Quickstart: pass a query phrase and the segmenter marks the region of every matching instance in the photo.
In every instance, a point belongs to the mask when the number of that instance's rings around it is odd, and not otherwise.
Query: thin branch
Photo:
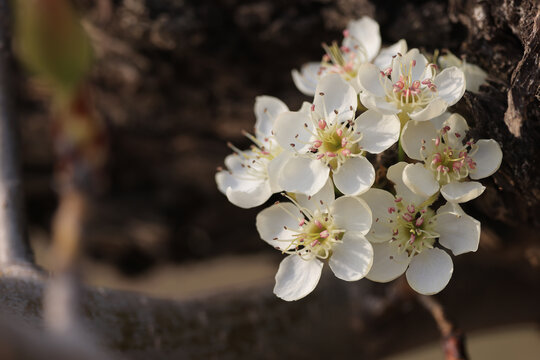
[[[418,295],[417,299],[430,313],[433,317],[439,329],[442,336],[442,344],[445,357],[446,360],[468,360],[469,358],[466,352],[465,345],[465,337],[463,332],[459,329],[450,321],[448,319],[445,314],[442,306],[434,297],[423,295]]]
[[[32,263],[32,258],[27,241],[22,201],[23,195],[19,159],[19,149],[18,134],[11,107],[10,70],[11,55],[9,37],[10,14],[7,0],[0,0],[0,266],[4,271],[9,267],[16,265],[26,266]]]

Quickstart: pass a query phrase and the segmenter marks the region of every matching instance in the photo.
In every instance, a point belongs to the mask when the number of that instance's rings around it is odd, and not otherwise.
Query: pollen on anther
[[[290,144],[291,147],[295,147],[295,144],[293,143]]]
[[[319,94],[320,96],[324,96],[325,95],[324,92],[320,92]]]

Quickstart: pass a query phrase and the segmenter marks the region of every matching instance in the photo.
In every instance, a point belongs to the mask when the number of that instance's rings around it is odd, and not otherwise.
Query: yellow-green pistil
[[[421,206],[417,207],[412,204],[407,205],[403,203],[403,199],[399,197],[395,199],[396,206],[388,208],[388,212],[395,215],[394,219],[390,220],[392,229],[392,241],[398,243],[398,247],[402,252],[405,251],[411,256],[422,251],[427,248],[432,248],[436,238],[439,236],[434,230],[435,224],[435,212],[426,206]]]

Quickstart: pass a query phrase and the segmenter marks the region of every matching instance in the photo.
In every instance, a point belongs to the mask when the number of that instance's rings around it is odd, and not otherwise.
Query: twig
[[[436,322],[442,336],[442,344],[445,357],[446,360],[468,360],[469,358],[466,352],[465,345],[465,334],[446,318],[442,305],[433,297],[424,295],[418,295],[417,299],[431,314]]]
[[[27,242],[25,227],[25,222],[22,209],[22,200],[23,196],[19,162],[18,135],[11,107],[10,91],[9,66],[11,59],[9,39],[9,12],[6,0],[0,0],[0,267],[4,273],[9,268],[17,268],[19,264],[25,267],[32,263],[32,257]]]

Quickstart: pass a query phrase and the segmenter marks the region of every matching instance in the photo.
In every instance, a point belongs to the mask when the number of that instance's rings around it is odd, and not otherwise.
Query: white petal
[[[449,255],[444,251],[437,248],[423,250],[420,254],[413,257],[406,273],[407,280],[412,289],[422,294],[428,295],[432,295],[437,293],[444,289],[448,283],[453,273],[453,264]]]
[[[480,86],[486,82],[487,74],[483,69],[476,65],[472,64],[464,63],[461,68],[464,73],[466,81],[466,90],[470,91],[474,93],[478,93]]]
[[[368,92],[373,95],[378,97],[382,97],[386,96],[385,90],[382,84],[384,83],[384,78],[381,74],[379,68],[375,65],[370,63],[366,63],[361,65],[358,71],[358,80],[363,90]]]
[[[299,112],[308,113],[308,114],[310,113],[312,104],[306,101],[304,101],[301,106],[301,108],[297,111]]]
[[[369,241],[377,243],[389,241],[392,237],[392,228],[389,226],[390,220],[395,221],[395,215],[389,214],[388,209],[395,206],[394,197],[390,192],[379,189],[371,188],[366,192],[358,196],[368,204],[372,212],[372,225],[369,231],[366,235],[366,237]]]
[[[240,156],[236,153],[232,153],[234,154],[231,154],[226,157],[224,162],[226,166],[231,172],[244,171],[244,170],[243,166],[242,166],[245,159],[243,156]],[[244,152],[249,156],[252,154],[252,153],[253,152],[249,151]]]
[[[350,21],[347,27],[349,33],[349,37],[345,38],[342,45],[350,47],[353,52],[355,44],[361,45],[366,52],[366,57],[365,61],[372,61],[380,50],[381,42],[380,30],[378,23],[369,17],[362,17],[361,19],[354,21]]]
[[[308,157],[294,156],[289,159],[284,165],[279,175],[278,182],[279,186],[286,191],[296,193],[302,193],[308,195],[313,195],[319,191],[325,184],[328,178],[329,172],[329,168],[320,161]]]
[[[442,69],[448,68],[453,66],[460,67],[462,66],[462,61],[452,53],[451,52],[447,52],[447,54],[439,56],[438,60],[440,65],[441,65]]]
[[[228,187],[226,191],[226,196],[231,203],[242,208],[252,208],[261,205],[267,201],[272,194],[269,182],[264,180],[252,181],[244,180],[238,182],[236,187]]]
[[[453,114],[444,122],[443,126],[447,126],[451,128],[450,129],[447,134],[450,147],[455,148],[461,148],[466,134],[469,129],[468,125],[465,119],[461,115],[457,114]]]
[[[437,137],[437,130],[431,121],[417,121],[411,120],[406,123],[402,131],[401,140],[401,146],[409,158],[417,160],[424,160],[424,158],[421,154],[421,147],[425,146],[424,154],[431,154],[435,148],[433,140]]]
[[[333,253],[329,260],[329,265],[337,278],[347,281],[354,281],[359,280],[365,276],[371,268],[373,261],[373,250],[372,246],[364,236],[358,233],[350,232],[346,232],[343,237],[342,242],[337,244],[333,247]]]
[[[276,193],[283,190],[279,184],[279,177],[284,166],[291,157],[296,156],[292,153],[287,151],[283,151],[268,163],[267,169],[268,175],[268,179],[272,193]]]
[[[382,283],[391,281],[403,274],[409,265],[410,259],[407,255],[407,253],[398,251],[397,243],[393,243],[385,242],[386,243],[372,244],[374,255],[373,264],[369,272],[366,276],[367,279],[377,282],[382,282]]]
[[[256,120],[255,128],[257,137],[259,140],[271,136],[271,132],[275,121],[278,115],[289,110],[285,103],[283,103],[280,99],[269,96],[257,96],[255,102],[254,109]]]
[[[430,120],[438,131],[439,130],[443,127],[443,123],[452,115],[450,112],[446,111],[445,112],[438,116],[431,119]]]
[[[406,203],[409,204],[420,205],[428,197],[418,195],[411,191],[408,187],[403,181],[403,173],[404,169],[407,164],[406,162],[400,162],[389,167],[387,173],[387,178],[395,184],[395,188],[397,196],[403,197]]]
[[[366,151],[375,154],[377,154],[387,149],[391,146],[398,140],[400,131],[400,122],[397,116],[393,115],[384,115],[374,110],[367,110],[356,119],[355,126],[355,131],[360,131],[362,134],[362,138],[358,144]]]
[[[409,114],[410,118],[417,121],[426,121],[434,118],[440,115],[445,112],[448,106],[447,102],[440,98],[436,98],[429,103],[426,107],[422,109]]]
[[[465,77],[463,71],[456,67],[451,67],[444,70],[436,76],[433,82],[437,87],[437,95],[449,105],[447,106],[451,106],[458,102],[464,94],[466,85],[465,84]]]
[[[342,79],[342,77],[338,74],[330,74],[322,77],[317,86],[314,99],[315,111],[323,118],[330,122],[336,118],[335,110],[340,117],[347,116],[348,119],[353,119],[357,104],[357,94],[353,87]]]
[[[397,107],[395,103],[391,102],[387,102],[385,97],[379,97],[375,96],[368,92],[362,92],[360,95],[360,100],[363,105],[367,108],[371,110],[375,110],[383,114],[388,115],[392,115],[396,114],[401,111]]]
[[[340,229],[348,231],[353,231],[361,233],[362,235],[366,235],[371,226],[371,211],[365,201],[361,199],[349,196],[344,196],[335,200],[331,206],[330,213],[334,219],[334,224]]]
[[[484,192],[485,188],[481,183],[472,181],[468,182],[452,182],[441,187],[441,193],[446,200],[450,202],[463,203],[469,201],[478,197]]]
[[[285,112],[278,116],[275,122],[273,131],[276,139],[280,146],[287,151],[298,152],[302,153],[307,152],[310,147],[309,143],[311,142],[314,125],[309,114],[304,112]]]
[[[248,173],[248,169],[242,166],[244,161],[243,157],[236,155],[230,155],[226,157],[225,162],[229,170],[220,171],[216,174],[215,179],[219,190],[226,195],[229,201],[235,205],[244,208],[249,208],[261,205],[270,197],[272,193],[269,183],[262,173],[258,176]],[[261,164],[259,171],[265,171],[265,164]],[[245,154],[251,157],[251,151],[246,151]]]
[[[352,77],[348,82],[354,89],[357,94],[364,90],[363,89],[360,84],[358,80],[358,77]]]
[[[320,278],[323,266],[322,262],[316,259],[305,261],[297,255],[290,255],[281,262],[275,278],[276,282],[273,292],[280,298],[287,301],[293,301],[301,299],[313,291],[318,283]]]
[[[292,240],[294,234],[298,233],[290,229],[299,229],[299,223],[304,217],[298,208],[292,203],[279,203],[260,211],[256,218],[256,227],[261,238],[272,246],[282,249],[286,248],[290,242],[281,240]]]
[[[310,210],[313,215],[318,209],[324,209],[332,204],[335,198],[334,187],[332,180],[329,177],[326,183],[317,193],[312,196],[308,196],[303,194],[295,194],[296,201],[302,206]]]
[[[292,71],[292,75],[293,81],[300,92],[306,95],[310,96],[314,95],[318,80],[319,76],[318,76],[321,66],[320,62],[311,62],[303,65],[300,73],[296,69]]]
[[[470,172],[470,178],[475,180],[487,177],[493,174],[499,169],[502,159],[502,152],[498,143],[492,139],[487,140],[483,139],[476,142],[478,148],[476,152],[471,156],[476,163],[476,168]]]
[[[403,173],[403,181],[407,187],[411,190],[416,194],[423,196],[427,198],[435,194],[439,189],[439,184],[434,177],[433,173],[430,170],[426,169],[422,163],[418,163],[414,164],[409,164],[404,168]]]
[[[357,195],[368,190],[373,185],[375,178],[375,171],[372,164],[364,157],[360,155],[360,157],[349,158],[342,164],[337,172],[334,172],[334,182],[336,186],[343,194],[350,195]]]
[[[382,49],[374,60],[373,63],[381,70],[385,70],[392,65],[392,57],[398,53],[405,54],[407,51],[407,45],[406,40],[402,39],[390,46]]]
[[[457,203],[448,202],[443,205],[438,208],[440,209],[437,209],[437,214],[449,213],[460,216],[467,215]]]
[[[438,215],[435,227],[435,231],[439,233],[439,243],[452,251],[454,255],[459,255],[468,252],[475,252],[478,248],[480,238],[481,226],[480,222],[472,217],[466,214],[460,209],[456,209],[460,214],[449,212],[445,212],[437,211]]]

